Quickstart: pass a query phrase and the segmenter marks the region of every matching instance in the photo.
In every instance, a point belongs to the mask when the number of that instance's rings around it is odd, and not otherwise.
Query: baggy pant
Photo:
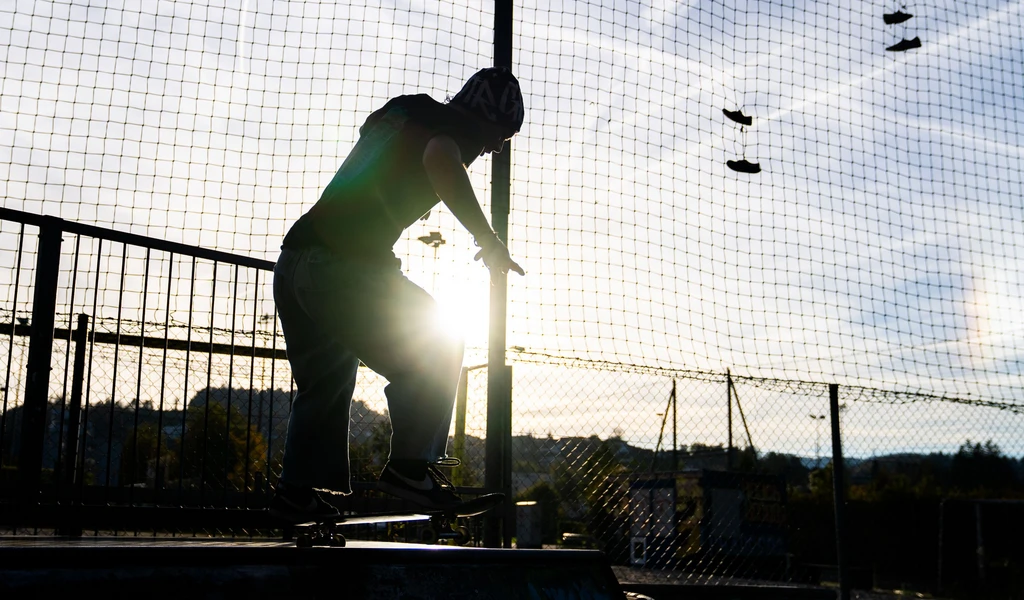
[[[274,294],[296,388],[286,438],[281,479],[289,484],[350,493],[349,439],[350,409],[360,360],[389,382],[385,389],[393,432],[389,459],[415,459],[433,462],[445,455],[453,408],[464,351],[462,341],[439,329],[434,298],[404,276],[399,265],[383,266],[335,256],[328,249],[319,247],[302,250],[283,249],[274,271]]]

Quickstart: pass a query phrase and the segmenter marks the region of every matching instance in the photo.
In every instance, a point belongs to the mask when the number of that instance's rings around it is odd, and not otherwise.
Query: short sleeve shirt
[[[283,247],[297,249],[320,245],[356,258],[387,261],[395,260],[392,248],[405,230],[438,203],[439,199],[428,178],[422,160],[426,144],[436,135],[449,135],[458,143],[466,167],[479,155],[483,146],[465,116],[453,108],[422,94],[396,97],[369,116],[360,130],[360,138],[314,206],[294,224],[284,239]]]

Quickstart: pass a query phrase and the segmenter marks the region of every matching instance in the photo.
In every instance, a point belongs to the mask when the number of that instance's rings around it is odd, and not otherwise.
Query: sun
[[[489,304],[488,283],[486,279],[475,278],[465,278],[457,279],[453,277],[439,285],[434,295],[438,305],[436,317],[436,324],[442,331],[464,340],[466,346],[485,346],[488,338]]]

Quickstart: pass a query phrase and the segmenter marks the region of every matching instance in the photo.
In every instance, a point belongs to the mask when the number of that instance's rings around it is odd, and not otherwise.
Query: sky
[[[524,90],[528,120],[512,144],[512,205],[508,245],[528,275],[509,277],[508,340],[514,361],[638,366],[664,373],[688,371],[855,385],[955,398],[988,399],[1019,407],[1024,400],[1024,186],[1022,180],[1024,77],[1024,1],[942,2],[695,1],[614,2],[525,2],[515,5],[514,65]],[[101,0],[16,0],[0,5],[0,199],[2,206],[272,260],[289,225],[314,203],[352,145],[364,117],[395,94],[424,93],[443,101],[475,70],[492,62],[491,4],[439,1],[371,3],[286,0],[179,0],[160,2]],[[448,323],[464,332],[474,361],[486,343],[488,282],[468,237],[443,209],[435,209],[395,247],[410,277],[437,296]],[[490,161],[482,158],[470,169],[475,187],[489,211]],[[742,158],[761,165],[758,175],[735,173],[725,162]],[[882,15],[902,7],[914,17],[902,25],[884,25]],[[559,403],[557,388],[538,386],[536,407]],[[904,52],[885,50],[897,41],[918,38],[922,47]],[[0,252],[11,253],[13,227],[0,227]],[[416,238],[440,231],[446,244],[431,249]],[[743,129],[721,110],[740,110],[754,122]],[[171,298],[171,314],[181,316],[188,293]]]

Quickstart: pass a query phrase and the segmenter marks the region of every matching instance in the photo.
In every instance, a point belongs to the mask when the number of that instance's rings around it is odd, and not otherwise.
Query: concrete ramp
[[[0,598],[73,596],[111,598],[171,598],[193,600],[204,598],[336,598],[384,600],[399,599],[565,599],[622,600],[625,596],[603,554],[585,550],[506,550],[349,541],[347,548],[297,548],[285,543],[227,542],[214,540],[122,538],[67,540],[39,537],[0,540]]]

